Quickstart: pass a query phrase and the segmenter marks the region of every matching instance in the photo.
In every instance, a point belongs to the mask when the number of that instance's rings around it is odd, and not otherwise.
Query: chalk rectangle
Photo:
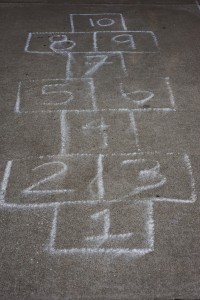
[[[174,96],[173,91],[171,85],[171,81],[169,77],[164,78],[158,77],[154,75],[148,76],[138,76],[134,75],[131,77],[126,77],[125,79],[109,78],[102,78],[102,80],[95,80],[96,93],[97,101],[97,105],[99,109],[129,109],[137,111],[155,110],[159,110],[168,111],[176,109],[176,105]],[[107,98],[102,93],[102,88],[106,92]]]
[[[80,112],[66,112],[66,118],[67,122],[66,126],[68,126],[70,134],[68,148],[70,153],[75,153],[96,154],[101,153],[105,154],[118,153],[128,153],[138,150],[136,126],[133,120],[134,116],[128,112],[111,111],[109,112],[104,111],[102,112]]]
[[[12,167],[10,171],[10,175],[7,181],[7,191],[3,191],[6,196],[6,202],[9,204],[14,204],[17,206],[27,206],[34,207],[38,205],[46,206],[60,202],[63,203],[74,200],[79,200],[80,196],[82,201],[90,198],[90,194],[88,190],[89,185],[96,175],[97,169],[96,158],[88,156],[84,157],[80,156],[70,157],[57,157],[52,156],[52,157],[18,160],[13,161]],[[92,198],[95,202],[95,197]],[[97,195],[96,201],[98,199]]]
[[[15,112],[33,112],[50,111],[54,111],[80,109],[88,109],[95,110],[96,106],[95,93],[94,95],[93,79],[82,79],[72,78],[67,80],[57,79],[31,80],[24,81],[19,84],[15,108]]]
[[[1,194],[5,197],[0,200],[2,205],[19,208],[34,207],[47,207],[51,205],[66,204],[74,205],[103,203],[107,204],[126,203],[132,204],[139,201],[152,201],[182,203],[192,203],[196,201],[196,196],[195,181],[193,175],[189,155],[162,154],[136,153],[128,155],[74,155],[43,157],[36,159],[30,159],[10,161],[10,167],[8,173],[8,164],[5,170]]]
[[[153,250],[153,241],[154,243],[152,220],[152,204],[143,202],[138,202],[131,205],[129,204],[117,204],[109,208],[105,205],[88,206],[80,207],[63,207],[59,209],[54,222],[54,229],[52,226],[52,238],[50,246],[48,250],[54,255],[65,254],[96,254],[100,253],[118,255],[122,254],[143,255]]]
[[[93,33],[87,33],[89,32],[81,33],[59,32],[33,32],[29,33],[24,50],[26,52],[32,53],[51,54],[55,53],[57,54],[64,55],[70,52],[76,52],[81,53],[87,52],[94,51],[93,37]]]
[[[114,52],[108,53],[89,53],[81,54],[73,53],[69,55],[67,64],[66,69],[66,77],[69,78],[73,77],[88,78],[97,78],[100,80],[106,76],[106,78],[114,77],[113,76],[114,73],[116,77],[123,77],[127,75],[126,71],[126,67],[124,59],[123,54]]]
[[[159,48],[157,39],[155,35],[152,31],[129,31],[123,32],[118,31],[120,32],[96,32],[95,37],[96,41],[96,50],[99,52],[113,51],[120,52],[129,53],[133,52],[140,53],[148,53],[155,52],[159,51]]]
[[[84,31],[88,32],[92,31],[99,31],[106,30],[104,31],[111,30],[116,31],[123,30],[127,30],[126,26],[125,21],[122,14],[118,13],[103,13],[101,14],[70,14],[71,30],[73,32],[79,32]]]

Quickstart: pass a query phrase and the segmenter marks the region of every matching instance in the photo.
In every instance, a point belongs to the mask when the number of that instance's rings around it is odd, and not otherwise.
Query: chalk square
[[[8,179],[5,200],[6,204],[18,207],[35,207],[39,206],[44,207],[58,203],[67,203],[92,199],[94,201],[99,199],[98,192],[91,194],[88,187],[97,174],[97,161],[96,157],[84,156],[76,156],[72,157],[68,156],[49,156],[45,157],[17,160],[12,161],[12,165],[10,170],[10,174]],[[99,189],[95,187],[94,190]]]
[[[134,75],[130,76],[125,79],[111,78],[102,79],[101,81],[95,79],[95,83],[97,102],[97,106],[101,109],[129,109],[139,111],[146,111],[151,110],[160,111],[172,111],[176,109],[175,99],[171,85],[172,80],[168,77],[158,77],[152,74],[151,76],[138,76]],[[102,96],[102,89],[104,90],[107,96],[108,97]]]
[[[38,54],[53,54],[53,53],[62,55],[66,55],[70,52],[87,52],[94,51],[93,46],[93,34],[88,32],[84,33],[59,32],[33,32],[29,33],[24,50],[26,52]]]
[[[129,153],[137,150],[137,139],[134,124],[134,116],[130,113],[117,111],[113,111],[89,112],[67,112],[66,117],[66,122],[67,130],[69,133],[68,141],[68,145],[69,153],[74,153],[79,154],[84,153],[95,154],[104,153],[102,154],[123,153]]]
[[[122,53],[111,52],[109,53],[92,53],[82,54],[72,53],[69,55],[66,67],[66,74],[67,78],[75,77],[80,78],[97,78],[100,80],[106,76],[106,78],[114,77],[123,77],[127,75],[126,71],[126,67]]]
[[[94,109],[95,105],[95,97],[92,79],[86,79],[72,78],[70,79],[52,79],[34,80],[30,80],[24,81],[19,84],[19,88],[17,96],[15,108],[15,112],[30,112],[53,111],[67,110],[82,109]]]
[[[111,30],[116,31],[123,30],[127,30],[125,23],[125,21],[122,14],[118,13],[103,13],[101,14],[70,14],[71,30],[73,32],[81,32],[85,31],[86,32],[95,31],[99,31],[103,30],[106,31]]]
[[[105,198],[109,201],[114,202],[128,202],[128,203],[136,201],[153,201],[185,203],[194,202],[196,199],[195,184],[192,172],[192,168],[189,156],[186,154],[174,154],[172,153],[166,154],[156,153],[144,153],[125,155],[110,157],[104,157],[103,162],[104,170],[103,174]]]
[[[152,233],[149,229],[150,217],[150,204],[140,202],[132,204],[115,204],[110,208],[105,205],[66,207],[59,209],[57,217],[56,230],[55,238],[51,252],[55,254],[96,254],[100,253],[115,254],[136,254],[140,255],[151,251]],[[104,238],[102,237],[105,233],[107,230],[108,236]]]
[[[125,31],[119,32],[96,32],[95,37],[96,43],[96,47],[97,51],[102,52],[100,51],[107,52],[112,51],[130,53],[128,52],[145,53],[150,53],[157,52],[159,51],[158,42],[156,37],[153,32],[149,31],[129,31],[123,32]]]

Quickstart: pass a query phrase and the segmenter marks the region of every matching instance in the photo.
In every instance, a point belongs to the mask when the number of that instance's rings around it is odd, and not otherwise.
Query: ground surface
[[[199,68],[200,54],[200,7],[198,1],[124,1],[113,3],[109,1],[90,1],[83,3],[76,1],[50,3],[0,3],[1,40],[0,57],[0,112],[0,177],[1,181],[0,200],[0,299],[54,300],[79,299],[200,299],[200,206],[199,202],[200,142]]]

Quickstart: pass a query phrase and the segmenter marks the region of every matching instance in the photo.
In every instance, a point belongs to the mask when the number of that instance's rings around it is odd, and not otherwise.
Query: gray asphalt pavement
[[[200,56],[200,2],[187,0],[89,1],[21,1],[0,1],[0,182],[0,299],[6,300],[127,299],[200,299],[200,206],[199,202],[200,146],[200,91],[199,78]]]

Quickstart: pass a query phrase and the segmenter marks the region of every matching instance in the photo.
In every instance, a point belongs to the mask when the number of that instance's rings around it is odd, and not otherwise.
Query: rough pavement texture
[[[0,51],[0,135],[1,139],[0,146],[0,299],[55,300],[76,299],[200,299],[200,225],[199,184],[200,160],[199,154],[200,144],[199,66],[200,58],[200,6],[197,1],[179,0],[123,1],[119,2],[95,0],[84,3],[79,1],[35,3],[7,3],[0,3],[1,46]]]

